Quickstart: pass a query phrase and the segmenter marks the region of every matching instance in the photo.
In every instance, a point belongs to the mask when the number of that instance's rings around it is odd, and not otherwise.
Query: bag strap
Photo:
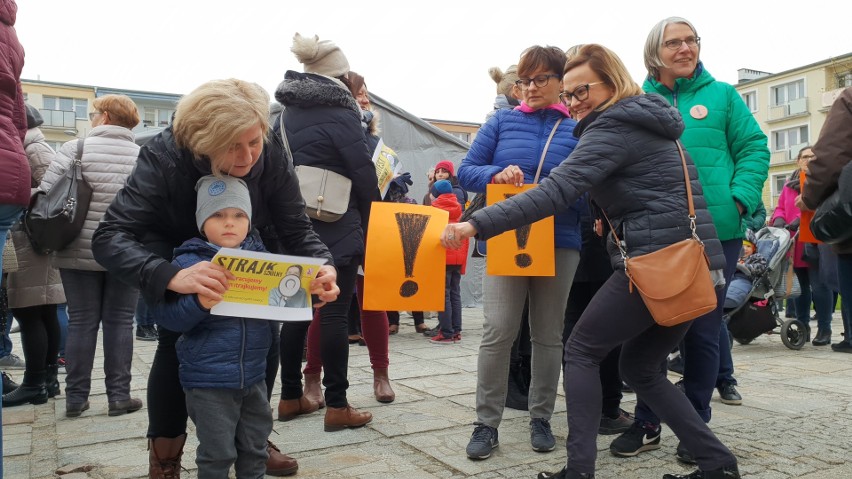
[[[282,110],[279,116],[279,131],[289,162],[293,165],[293,158],[286,133],[284,128],[283,119],[284,113],[287,109],[282,105]]]
[[[76,157],[76,161],[81,162],[83,154],[85,138],[80,138],[77,143]]]
[[[555,124],[552,129],[547,140],[543,150],[533,182],[533,184],[539,183],[538,182],[545,158],[552,139],[556,132],[558,127],[562,121],[564,117],[560,117]]]
[[[700,241],[697,235],[695,222],[696,217],[691,186],[684,151],[679,140],[675,140],[678,151],[680,155],[686,188],[686,192],[688,207],[688,216],[690,220],[690,227],[694,238]],[[619,249],[623,260],[628,259],[625,246],[618,236],[616,230],[613,226],[605,211],[600,209],[604,216],[616,241],[616,245]]]

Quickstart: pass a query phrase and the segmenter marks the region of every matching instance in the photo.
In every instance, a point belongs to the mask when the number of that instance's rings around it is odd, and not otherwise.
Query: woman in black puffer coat
[[[644,95],[614,53],[599,45],[585,45],[565,66],[564,95],[570,99],[570,110],[579,122],[573,134],[581,139],[571,155],[535,189],[476,212],[469,223],[449,225],[441,238],[447,247],[455,247],[462,238],[474,235],[486,239],[569,208],[587,190],[596,203],[606,212],[631,258],[654,252],[691,236],[681,157],[675,143],[685,128],[680,114],[658,95]],[[608,248],[615,272],[595,295],[577,323],[566,345],[565,379],[570,436],[567,444],[569,464],[556,474],[540,473],[539,478],[594,478],[601,407],[600,363],[615,346],[622,345],[620,366],[623,377],[677,435],[693,455],[701,470],[687,476],[665,474],[664,479],[695,477],[739,479],[736,457],[716,438],[686,398],[667,378],[659,366],[683,337],[692,322],[665,328],[656,324],[637,291],[630,292],[621,255],[610,234]],[[722,277],[725,259],[701,190],[696,168],[686,156],[696,213],[697,233],[705,245],[714,279]],[[650,435],[649,444],[659,439]]]
[[[329,170],[349,178],[352,183],[348,210],[338,221],[328,222],[312,219],[313,228],[332,253],[338,273],[337,281],[341,291],[337,300],[324,306],[315,317],[321,324],[321,355],[324,368],[325,403],[328,407],[325,416],[325,431],[364,426],[372,419],[371,413],[359,411],[349,405],[346,397],[348,358],[348,314],[355,288],[357,273],[365,252],[365,237],[371,202],[377,198],[377,177],[361,121],[360,109],[347,84],[348,62],[340,49],[331,42],[301,36],[297,33],[294,38],[292,51],[305,68],[305,74],[287,70],[284,79],[275,92],[275,99],[285,107],[273,128],[287,137],[295,166],[303,165]],[[281,360],[282,394],[278,410],[279,420],[289,420],[296,416],[313,412],[323,405],[323,397],[303,393],[300,368],[306,332],[310,322],[284,322],[281,333]],[[314,381],[312,393],[319,391],[318,374],[306,379],[306,390],[310,378]]]

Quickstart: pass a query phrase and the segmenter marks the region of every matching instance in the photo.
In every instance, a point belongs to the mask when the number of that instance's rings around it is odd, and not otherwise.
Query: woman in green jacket
[[[768,174],[769,158],[767,139],[739,94],[731,85],[714,79],[699,60],[701,41],[694,26],[687,20],[679,17],[671,17],[658,22],[649,34],[643,52],[648,75],[643,87],[646,92],[660,94],[680,111],[686,127],[681,140],[695,163],[711,215],[726,256],[726,279],[730,281],[740,252],[744,230],[743,217],[751,217],[761,203],[762,190]],[[710,400],[715,386],[727,403],[737,404],[741,401],[732,376],[733,369],[726,328],[722,327],[722,302],[714,315],[708,315],[693,323],[683,342],[685,363],[684,385],[687,396],[705,421],[710,421]],[[611,452],[618,456],[631,456],[643,451],[659,448],[660,420],[640,399],[636,408],[636,421],[633,427],[612,443]],[[677,455],[682,461],[691,462],[689,452],[678,445]]]

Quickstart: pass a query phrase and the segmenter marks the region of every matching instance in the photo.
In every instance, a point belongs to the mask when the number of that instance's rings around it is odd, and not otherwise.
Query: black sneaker
[[[738,392],[734,384],[724,382],[717,387],[720,397],[721,403],[729,405],[742,405],[742,397]]]
[[[144,341],[156,341],[158,338],[158,334],[156,329],[154,325],[142,325],[136,327],[136,339]]]
[[[660,448],[660,443],[661,427],[642,421],[635,421],[628,430],[611,442],[610,451],[614,456],[621,457],[633,457],[643,452],[658,449]]]
[[[689,474],[684,475],[678,474],[664,474],[663,479],[741,479],[737,466],[736,465],[727,466],[709,471],[703,471],[699,469]]]
[[[19,387],[19,384],[14,381],[9,374],[4,371],[2,373],[2,390],[3,394],[6,394],[12,392]]]
[[[848,341],[844,340],[844,341],[837,343],[831,345],[831,349],[836,352],[852,353],[852,344]]]
[[[690,452],[683,446],[682,442],[679,442],[676,451],[676,458],[679,462],[690,465],[695,465],[697,464],[694,458]]]
[[[530,437],[532,449],[537,452],[547,452],[555,450],[555,439],[552,433],[550,424],[548,420],[541,418],[533,418],[530,422]]]
[[[599,435],[611,435],[623,433],[631,427],[634,421],[633,417],[627,412],[622,409],[619,409],[619,413],[615,418],[611,418],[604,415],[601,416],[600,424],[598,432]]]
[[[479,460],[489,458],[493,449],[499,446],[497,429],[480,423],[476,427],[466,448],[466,453],[469,458]]]
[[[595,477],[594,473],[578,473],[564,466],[560,471],[553,473],[546,472],[542,472],[538,474],[537,479],[594,479]]]

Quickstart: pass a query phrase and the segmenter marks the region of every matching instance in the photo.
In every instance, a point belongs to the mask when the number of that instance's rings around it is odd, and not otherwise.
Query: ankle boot
[[[44,370],[36,372],[25,371],[23,380],[20,386],[16,389],[8,394],[2,395],[2,404],[3,408],[18,406],[28,403],[33,404],[43,404],[47,402],[48,398],[47,390],[45,388],[45,380],[46,374]]]
[[[297,399],[283,399],[279,401],[278,410],[278,421],[289,421],[300,415],[309,414],[319,410],[319,405],[304,395]]]
[[[813,339],[812,344],[815,346],[822,346],[830,344],[831,340],[831,331],[826,331],[818,330],[816,337]]]
[[[181,470],[181,459],[187,435],[184,434],[175,438],[156,437],[148,439],[149,461],[149,479],[179,479]]]
[[[318,404],[318,408],[321,409],[326,406],[322,390],[321,381],[321,373],[312,374],[306,373],[304,375],[304,396],[308,397],[312,401]]]
[[[383,369],[374,369],[374,382],[373,386],[374,390],[374,394],[377,401],[383,403],[392,403],[395,399],[395,394],[392,388],[389,380],[387,367]]]
[[[324,431],[331,432],[342,430],[348,428],[354,428],[364,426],[372,420],[372,414],[368,412],[361,412],[349,405],[345,407],[337,408],[329,406],[326,411],[324,421]]]
[[[45,385],[49,399],[56,396],[61,394],[61,388],[60,384],[58,380],[58,364],[47,365]]]

